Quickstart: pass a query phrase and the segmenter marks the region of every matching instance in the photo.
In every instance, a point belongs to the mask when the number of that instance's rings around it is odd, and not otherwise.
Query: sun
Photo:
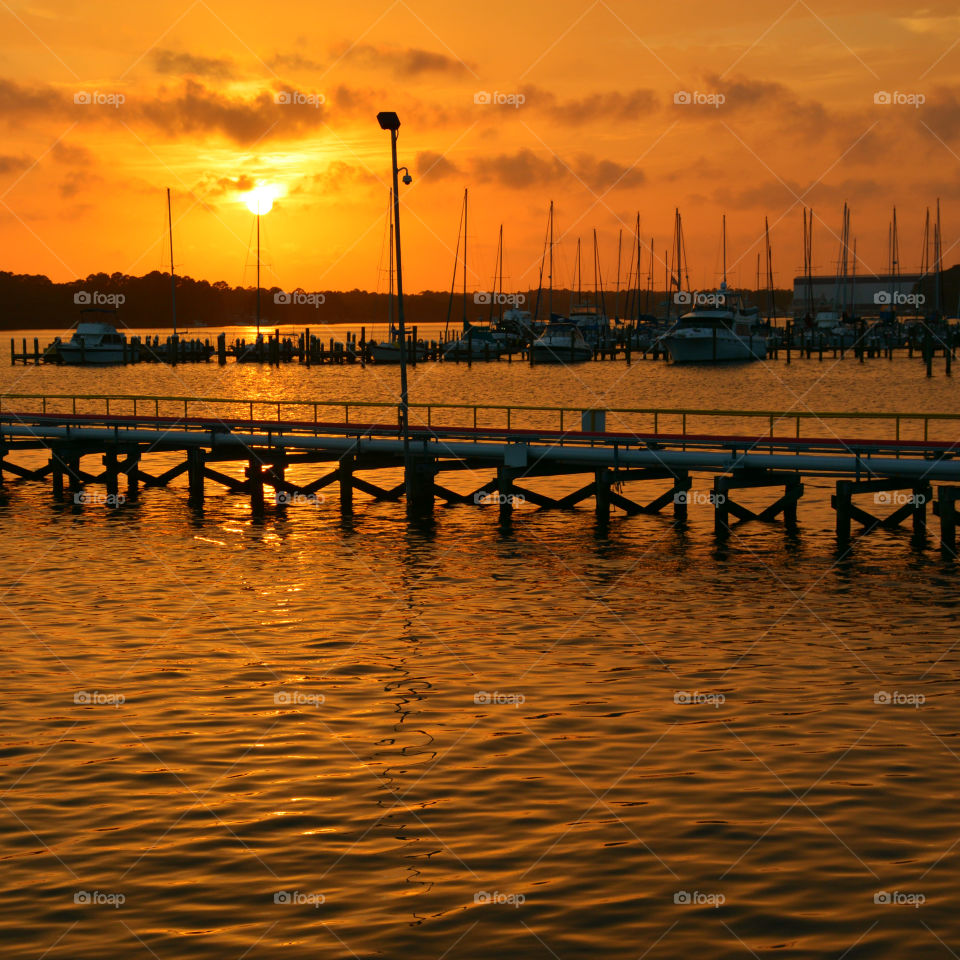
[[[258,182],[254,188],[242,195],[243,200],[251,212],[256,215],[262,215],[268,213],[272,209],[273,203],[279,194],[278,188],[274,185],[262,182]]]

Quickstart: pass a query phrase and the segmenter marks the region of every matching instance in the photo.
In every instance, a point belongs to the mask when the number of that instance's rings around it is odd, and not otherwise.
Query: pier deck
[[[55,498],[78,494],[85,484],[101,483],[115,496],[124,476],[127,493],[117,504],[137,497],[140,485],[161,486],[186,473],[190,505],[202,509],[206,480],[248,497],[255,516],[265,511],[264,486],[273,490],[277,507],[336,483],[343,512],[352,511],[354,489],[383,500],[405,500],[411,514],[430,513],[437,498],[450,503],[497,503],[504,523],[519,499],[543,508],[570,508],[592,498],[598,518],[605,522],[614,508],[629,514],[658,513],[672,505],[676,522],[686,521],[692,472],[714,475],[711,497],[717,536],[726,536],[737,523],[781,518],[795,525],[805,477],[834,477],[838,542],[848,544],[853,520],[866,531],[911,520],[917,540],[926,539],[926,505],[933,503],[943,551],[955,553],[956,503],[960,496],[960,414],[792,412],[631,408],[584,411],[557,407],[411,404],[408,454],[393,402],[277,401],[174,397],[0,394],[0,482],[5,472],[22,481],[51,479]],[[584,474],[588,482],[574,493],[554,498],[520,486],[528,478]],[[467,470],[492,472],[494,476],[475,493],[456,493],[437,481],[441,474]],[[733,500],[736,491],[758,487],[782,491],[770,506],[757,512]],[[624,483],[657,482],[659,495],[645,502],[626,496]],[[357,474],[402,468],[403,483],[385,488]],[[294,483],[286,475],[287,466],[327,464],[319,477]],[[854,502],[857,494],[873,494],[873,503],[898,506],[887,516],[876,516]],[[176,453],[179,462],[159,473],[146,471],[151,456]],[[45,465],[28,467],[14,458],[22,451],[49,455]],[[230,476],[212,465],[243,464],[244,479]],[[96,473],[85,467],[93,456],[101,459]]]

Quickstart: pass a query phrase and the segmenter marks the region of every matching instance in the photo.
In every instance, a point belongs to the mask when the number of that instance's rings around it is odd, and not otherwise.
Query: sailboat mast
[[[597,296],[599,293],[599,302],[603,316],[606,317],[605,302],[602,279],[602,274],[600,269],[599,252],[596,229],[594,227],[593,234],[594,258],[594,284],[595,288],[594,297],[594,309],[598,300]]]
[[[938,319],[940,315],[942,307],[942,243],[940,209],[940,201],[937,197],[936,206],[936,221],[934,235],[935,279],[935,307]]]
[[[725,213],[722,216],[722,283],[725,289],[727,280],[726,259],[726,222]]]
[[[548,323],[552,322],[553,280],[553,265],[554,223],[554,204],[551,199],[549,211],[549,245],[548,302]]]
[[[614,313],[615,319],[619,319],[619,293],[620,277],[621,261],[622,239],[622,226],[618,232],[618,246],[617,263]],[[638,276],[639,274],[639,263],[638,265]],[[629,276],[627,284],[629,287]]]
[[[464,189],[464,221],[463,254],[462,288],[463,290],[463,329],[466,330],[467,320],[467,296],[466,292],[467,276],[467,232],[468,210],[468,188]]]
[[[175,275],[173,245],[172,223],[171,200],[171,192],[169,186],[167,189],[168,227],[171,271],[171,301],[172,313],[173,335],[177,336],[176,288],[175,287]]]

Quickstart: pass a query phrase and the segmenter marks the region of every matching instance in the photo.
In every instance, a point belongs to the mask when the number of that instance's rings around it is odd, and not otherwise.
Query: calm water
[[[686,530],[664,517],[615,518],[599,530],[589,506],[570,514],[519,508],[511,529],[500,529],[494,508],[439,508],[432,526],[408,525],[401,507],[357,498],[355,518],[342,521],[335,498],[252,521],[245,500],[210,487],[205,514],[191,516],[180,481],[116,512],[53,506],[47,484],[9,485],[0,504],[1,652],[6,680],[0,759],[3,956],[36,958],[423,958],[950,957],[957,948],[960,629],[956,568],[934,550],[912,551],[907,531],[872,533],[844,561],[836,558],[827,480],[808,483],[796,537],[776,525],[747,525],[722,548],[713,540],[710,506],[694,506]],[[415,398],[446,401],[880,410],[955,411],[955,384],[941,375],[927,381],[918,361],[814,362],[693,371],[654,363],[586,365],[572,371],[509,365],[419,367],[410,379]],[[0,367],[3,392],[101,392],[308,399],[390,399],[396,370],[143,366],[109,371]]]

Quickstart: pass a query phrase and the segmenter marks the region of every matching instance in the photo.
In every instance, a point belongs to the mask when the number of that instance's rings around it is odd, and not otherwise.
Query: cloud
[[[645,174],[638,168],[583,153],[577,154],[568,161],[562,161],[558,157],[541,155],[529,149],[522,149],[514,153],[493,155],[475,159],[465,169],[449,159],[433,152],[422,152],[417,157],[417,170],[420,175],[441,179],[457,176],[483,183],[495,183],[505,188],[522,190],[538,185],[564,180],[573,184],[580,182],[597,193],[616,187],[633,187],[645,182]]]
[[[539,110],[558,123],[573,126],[579,126],[599,121],[636,121],[648,116],[659,108],[659,99],[654,91],[642,88],[624,92],[618,91],[599,92],[580,98],[561,100],[552,92],[529,84],[518,91],[525,96],[525,108]]]
[[[353,46],[336,48],[332,53],[334,59],[349,63],[355,63],[368,69],[384,68],[398,77],[410,79],[428,75],[441,74],[455,77],[474,73],[472,66],[455,57],[433,51],[410,47],[404,48],[380,45],[358,44]]]
[[[416,169],[419,177],[430,177],[438,179],[442,179],[454,176],[459,176],[463,173],[460,168],[445,156],[431,151],[425,151],[418,154],[416,160]]]
[[[59,140],[50,151],[52,157],[56,162],[73,166],[86,166],[91,164],[95,158],[93,152],[83,146],[70,144]]]
[[[28,168],[34,163],[34,160],[28,156],[23,155],[19,156],[7,155],[0,155],[0,174],[19,172]]]
[[[63,199],[70,199],[80,193],[88,190],[93,183],[102,182],[102,177],[85,170],[75,170],[69,172],[58,186],[58,192]]]
[[[217,92],[192,79],[186,79],[179,93],[169,96],[161,96],[130,104],[130,112],[148,122],[168,135],[175,138],[204,134],[218,133],[237,143],[247,145],[268,139],[300,138],[319,129],[325,120],[326,104],[315,105],[305,102],[276,103],[275,92],[264,91],[249,100]],[[294,89],[288,86],[282,89],[288,94]]]
[[[158,73],[176,76],[188,75],[221,79],[233,79],[236,75],[236,67],[232,60],[225,58],[208,57],[158,48],[152,55],[153,66]]]

